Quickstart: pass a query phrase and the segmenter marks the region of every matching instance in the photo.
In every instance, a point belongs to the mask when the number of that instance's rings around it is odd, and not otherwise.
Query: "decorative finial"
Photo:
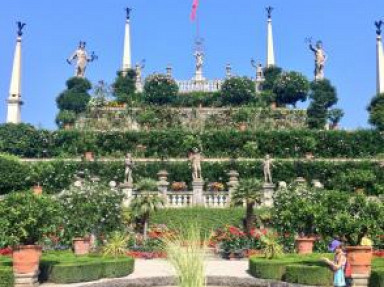
[[[375,21],[376,31],[377,36],[381,36],[381,32],[382,32],[381,28],[384,23],[381,19],[380,21]]]
[[[132,10],[133,9],[128,7],[124,10],[126,10],[126,19],[129,20],[130,18],[130,14]]]
[[[17,23],[18,29],[17,33],[20,38],[23,34],[23,30],[26,25],[26,23],[23,23],[19,21]]]
[[[271,6],[267,6],[269,7],[266,7],[267,15],[268,15],[268,19],[271,19],[272,17],[272,11],[275,9]]]

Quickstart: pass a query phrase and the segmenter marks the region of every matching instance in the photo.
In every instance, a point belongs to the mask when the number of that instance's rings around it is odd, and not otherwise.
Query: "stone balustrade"
[[[186,80],[182,81],[176,81],[178,86],[179,86],[179,91],[180,93],[199,92],[216,92],[221,90],[221,87],[224,82],[224,80],[211,80],[199,81],[199,82],[192,80]]]

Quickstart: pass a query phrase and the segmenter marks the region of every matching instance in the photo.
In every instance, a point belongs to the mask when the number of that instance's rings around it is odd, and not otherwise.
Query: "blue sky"
[[[87,41],[88,49],[96,51],[100,59],[89,67],[87,77],[94,83],[101,79],[111,83],[121,64],[125,15],[123,8],[129,6],[133,8],[132,20],[133,62],[147,59],[144,75],[163,71],[169,62],[173,66],[175,79],[191,79],[195,63],[192,56],[195,27],[189,18],[192,0],[97,0],[69,0],[63,1],[41,0],[2,0],[0,12],[0,121],[4,123],[16,34],[16,20],[27,21],[23,44],[23,67],[22,96],[25,103],[22,112],[23,121],[47,128],[55,129],[54,119],[57,112],[55,98],[65,87],[65,82],[73,73],[73,68],[65,62],[80,40]],[[206,57],[205,76],[212,79],[224,77],[226,63],[231,63],[235,74],[253,76],[254,72],[249,62],[251,57],[264,63],[266,55],[266,17],[264,8],[268,5],[275,7],[273,14],[273,25],[277,65],[289,70],[297,70],[312,78],[313,70],[313,56],[306,46],[304,39],[309,36],[322,40],[329,57],[325,75],[337,86],[340,100],[338,106],[345,110],[346,115],[342,123],[345,128],[368,127],[366,107],[376,90],[375,39],[374,20],[384,17],[384,0],[332,0],[314,1],[306,0],[236,0],[200,0],[199,14],[201,33],[205,40]]]

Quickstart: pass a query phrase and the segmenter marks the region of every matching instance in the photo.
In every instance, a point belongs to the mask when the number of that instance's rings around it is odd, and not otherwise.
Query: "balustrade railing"
[[[177,81],[177,85],[179,86],[179,91],[180,93],[199,92],[216,92],[221,90],[221,87],[224,82],[223,80],[206,80],[201,82],[197,82],[192,80],[188,80],[184,81]]]

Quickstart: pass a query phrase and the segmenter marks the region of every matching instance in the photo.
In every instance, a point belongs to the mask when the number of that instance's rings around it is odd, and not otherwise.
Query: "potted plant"
[[[247,124],[252,115],[252,113],[250,109],[246,108],[239,108],[233,115],[232,117],[233,121],[237,124],[240,131],[245,131],[247,128]]]
[[[208,186],[209,190],[213,192],[219,192],[224,191],[225,187],[223,183],[219,182],[211,182],[213,183],[209,183]]]
[[[39,244],[43,239],[44,235],[56,231],[62,221],[60,205],[52,197],[38,196],[30,192],[25,192],[21,193],[10,193],[4,200],[0,202],[0,235],[3,242],[13,247],[13,269],[16,274],[23,274],[34,273],[38,271],[42,248]]]
[[[172,192],[173,191],[185,191],[187,190],[187,186],[185,182],[173,182],[171,185]]]
[[[82,145],[82,150],[84,153],[84,159],[87,161],[94,161],[94,153],[96,149],[96,138],[95,134],[91,133],[84,133]]]

